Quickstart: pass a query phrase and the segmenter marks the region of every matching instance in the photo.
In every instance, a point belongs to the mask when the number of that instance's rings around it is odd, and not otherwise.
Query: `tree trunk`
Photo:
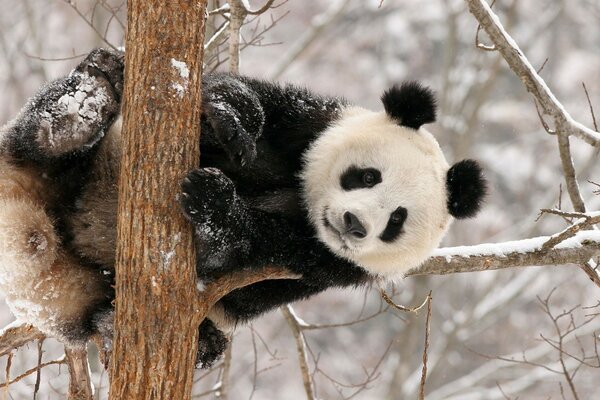
[[[119,211],[116,271],[116,308],[114,344],[112,353],[110,399],[189,399],[191,395],[199,318],[196,308],[196,285],[195,258],[191,226],[182,218],[177,199],[181,181],[187,172],[198,165],[201,106],[200,90],[205,21],[206,0],[128,0],[128,30],[126,40],[125,84],[123,108],[123,149],[119,187]]]

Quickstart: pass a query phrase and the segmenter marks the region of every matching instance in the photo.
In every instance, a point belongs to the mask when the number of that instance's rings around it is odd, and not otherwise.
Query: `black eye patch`
[[[398,207],[395,211],[391,213],[386,227],[379,237],[382,241],[387,242],[392,242],[399,237],[402,232],[403,225],[406,220],[408,212],[406,208],[402,207]]]
[[[365,188],[370,188],[382,182],[381,173],[380,171],[374,168],[359,168],[355,166],[351,166],[341,175],[340,182],[342,188],[347,191]]]

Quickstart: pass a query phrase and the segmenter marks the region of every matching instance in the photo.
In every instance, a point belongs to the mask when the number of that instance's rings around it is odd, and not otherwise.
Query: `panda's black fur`
[[[265,281],[231,292],[214,308],[213,320],[202,323],[199,361],[207,366],[222,353],[226,340],[217,326],[247,321],[283,304],[303,299],[331,287],[357,286],[371,281],[376,274],[348,258],[336,254],[316,236],[315,224],[307,215],[304,176],[308,150],[315,148],[321,135],[347,117],[350,108],[343,99],[318,96],[305,89],[290,85],[282,86],[269,82],[235,75],[214,73],[203,76],[203,106],[201,148],[201,169],[191,172],[182,184],[181,205],[186,216],[196,226],[198,258],[197,274],[200,280],[209,281],[235,269],[282,265],[301,275],[302,279]],[[116,114],[113,106],[97,112],[86,125],[95,131],[73,148],[74,140],[59,140],[76,136],[77,124],[55,124],[52,119],[63,114],[48,113],[60,98],[73,91],[72,75],[45,87],[4,130],[0,143],[4,158],[16,168],[24,163],[35,167],[40,174],[48,174],[59,199],[47,205],[46,210],[55,220],[55,230],[60,239],[62,251],[78,259],[82,269],[92,265],[109,272],[114,268],[114,245],[120,129],[113,124]],[[388,116],[377,116],[378,120],[400,127],[410,135],[417,135],[420,125],[435,120],[435,100],[430,90],[412,82],[384,93],[383,102]],[[473,161],[458,166],[439,184],[444,194],[444,212],[460,218],[474,215],[486,190],[479,166]],[[118,102],[122,91],[122,54],[105,50],[95,50],[76,68],[93,77],[89,83],[110,86],[111,98]],[[82,309],[83,320],[102,325],[106,324],[106,308]],[[55,131],[53,142],[40,139],[40,122],[48,118]],[[393,237],[404,235],[401,225]],[[438,156],[439,149],[425,148]],[[74,294],[83,298],[88,294],[83,292]],[[444,175],[448,168],[441,165]]]

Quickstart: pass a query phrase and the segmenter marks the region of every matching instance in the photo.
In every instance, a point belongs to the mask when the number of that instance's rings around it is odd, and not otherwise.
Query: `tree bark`
[[[197,346],[198,323],[195,263],[192,228],[182,217],[177,200],[181,181],[187,172],[198,165],[201,106],[200,90],[206,8],[206,0],[128,0],[128,30],[126,40],[125,84],[123,108],[123,138],[119,192],[119,216],[117,239],[115,335],[111,364],[110,399],[190,399]]]

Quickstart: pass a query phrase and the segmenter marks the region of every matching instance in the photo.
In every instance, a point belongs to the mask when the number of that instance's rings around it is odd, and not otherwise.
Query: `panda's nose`
[[[350,212],[345,212],[343,217],[345,226],[346,232],[351,234],[358,239],[362,239],[366,237],[367,231],[360,221],[357,216]]]

